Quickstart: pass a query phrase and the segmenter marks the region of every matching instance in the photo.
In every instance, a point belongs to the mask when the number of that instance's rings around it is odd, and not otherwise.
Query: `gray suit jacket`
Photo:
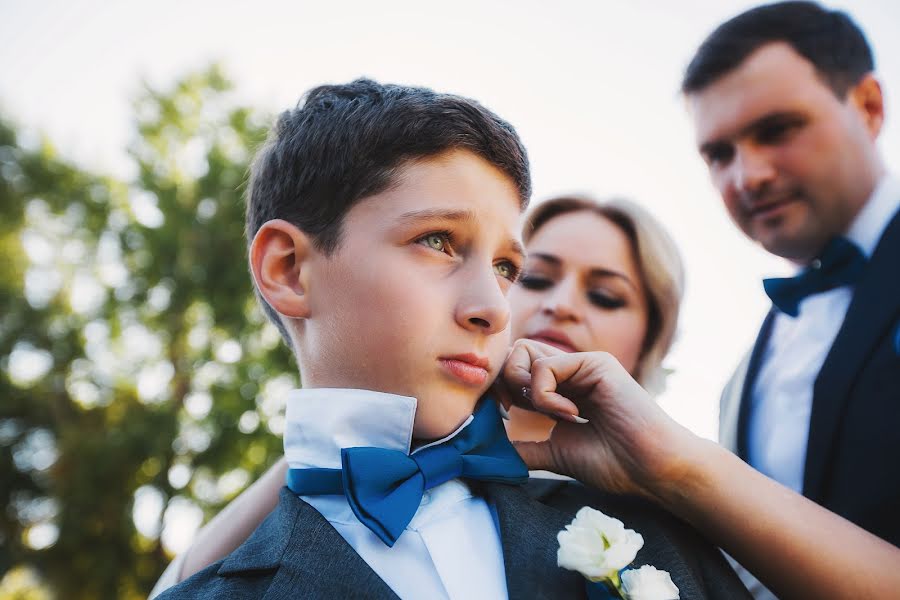
[[[557,533],[574,518],[576,510],[590,504],[617,518],[643,535],[645,542],[633,565],[651,564],[670,573],[684,599],[706,599],[737,600],[750,597],[720,553],[684,523],[638,499],[603,495],[572,482],[536,479],[521,487],[492,483],[477,485],[477,489],[498,511],[509,598],[577,599],[586,597],[584,579],[578,574],[556,566]],[[352,598],[397,599],[394,593],[314,508],[283,487],[278,507],[242,546],[232,554],[164,593],[160,599],[200,598],[204,599],[263,598],[267,600],[306,598]]]

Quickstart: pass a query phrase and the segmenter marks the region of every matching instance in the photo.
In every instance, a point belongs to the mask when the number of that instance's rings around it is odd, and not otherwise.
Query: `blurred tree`
[[[137,134],[129,152],[137,165],[135,181],[125,182],[87,172],[57,156],[48,142],[36,148],[18,142],[14,126],[0,120],[0,457],[0,572],[19,582],[34,574],[54,598],[144,598],[174,552],[183,548],[201,520],[221,508],[281,454],[284,390],[297,384],[291,355],[256,305],[246,267],[242,196],[251,152],[266,136],[262,118],[235,104],[219,67],[181,79],[170,91],[146,88],[135,104]]]

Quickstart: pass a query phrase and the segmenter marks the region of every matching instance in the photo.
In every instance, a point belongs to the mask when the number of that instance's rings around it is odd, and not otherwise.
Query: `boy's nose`
[[[492,269],[488,274],[479,274],[476,279],[469,280],[457,306],[456,320],[463,328],[483,333],[488,335],[502,331],[507,327],[510,315],[509,304]]]

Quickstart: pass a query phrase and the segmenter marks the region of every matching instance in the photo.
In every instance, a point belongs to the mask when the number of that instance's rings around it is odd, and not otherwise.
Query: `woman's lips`
[[[489,366],[486,359],[482,359],[473,355],[466,355],[462,356],[446,357],[438,359],[444,370],[458,380],[465,384],[473,386],[480,386],[487,382],[489,374]]]
[[[552,330],[543,330],[527,336],[533,340],[553,346],[568,353],[578,352],[578,350],[569,338],[564,333]]]

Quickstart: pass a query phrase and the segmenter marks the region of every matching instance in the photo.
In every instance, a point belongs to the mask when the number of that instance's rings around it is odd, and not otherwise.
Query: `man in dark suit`
[[[897,546],[900,541],[900,350],[900,183],[887,173],[875,144],[884,118],[882,92],[874,75],[873,56],[863,33],[846,14],[805,2],[787,2],[754,8],[721,25],[701,45],[687,69],[682,85],[694,123],[699,150],[734,222],[749,237],[771,253],[796,263],[798,277],[764,282],[773,304],[751,353],[742,362],[722,395],[719,440],[758,470]],[[761,587],[751,588],[758,598],[772,597]]]

